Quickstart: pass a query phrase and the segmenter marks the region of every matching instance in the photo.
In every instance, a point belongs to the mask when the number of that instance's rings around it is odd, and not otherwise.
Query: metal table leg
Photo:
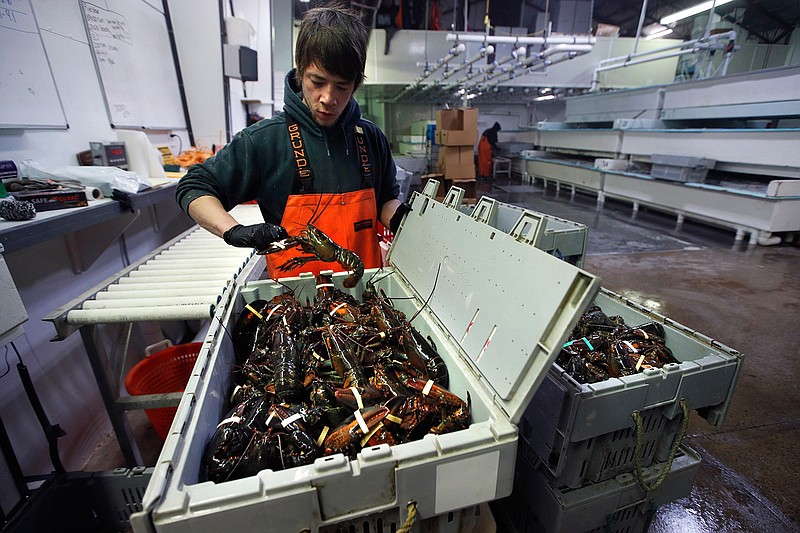
[[[95,340],[96,326],[88,325],[80,328],[81,336],[102,398],[125,461],[128,467],[140,466],[144,464],[142,456],[135,439],[132,429],[124,411],[117,408],[116,401],[118,397],[118,383],[116,389],[112,388],[113,379],[109,362],[112,358],[117,361],[116,357],[109,358],[101,346]],[[119,328],[123,331],[117,337],[124,336],[124,342],[114,342],[114,350],[120,350],[119,345],[123,344],[126,351],[129,343],[132,324],[128,323]]]

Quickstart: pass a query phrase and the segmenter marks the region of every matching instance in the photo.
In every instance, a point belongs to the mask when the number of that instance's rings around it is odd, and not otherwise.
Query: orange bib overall
[[[283,214],[281,224],[290,236],[298,236],[310,222],[341,247],[355,252],[361,259],[365,268],[377,268],[382,266],[382,257],[377,235],[377,211],[371,164],[364,133],[360,126],[355,127],[356,144],[360,161],[364,188],[346,193],[318,193],[314,191],[313,172],[306,157],[305,147],[300,128],[292,118],[287,115],[287,127],[296,163],[294,193],[289,196]],[[345,267],[336,262],[310,261],[289,271],[281,271],[277,268],[294,257],[314,255],[295,248],[267,255],[268,276],[275,279],[297,275],[301,272],[312,272],[316,276],[321,270],[345,271]]]
[[[478,175],[482,177],[487,177],[492,176],[492,147],[487,138],[488,137],[482,135],[479,142],[478,149]]]

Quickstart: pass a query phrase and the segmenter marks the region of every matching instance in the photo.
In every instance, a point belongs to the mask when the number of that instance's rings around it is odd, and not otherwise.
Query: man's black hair
[[[354,89],[358,88],[363,81],[367,50],[370,34],[370,30],[365,26],[361,14],[344,3],[332,2],[309,10],[304,14],[296,42],[295,59],[298,83],[308,67],[313,64],[333,75],[354,83]]]

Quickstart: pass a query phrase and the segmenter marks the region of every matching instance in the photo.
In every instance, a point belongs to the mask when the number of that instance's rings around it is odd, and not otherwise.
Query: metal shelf
[[[0,243],[4,248],[5,253],[14,252],[45,241],[125,215],[129,210],[118,201],[110,199],[91,200],[88,206],[63,209],[38,213],[34,219],[23,221],[12,221],[0,220]],[[170,200],[174,202],[176,181],[135,194],[130,195],[133,210],[140,210]]]

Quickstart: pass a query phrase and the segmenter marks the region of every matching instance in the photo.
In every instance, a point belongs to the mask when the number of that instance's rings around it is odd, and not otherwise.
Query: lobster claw
[[[340,388],[335,390],[335,396],[338,401],[347,407],[354,409],[360,409],[364,407],[373,405],[387,399],[387,395],[378,389],[368,384],[366,387],[358,387]]]
[[[323,447],[327,450],[338,452],[357,442],[376,428],[389,412],[387,407],[380,405],[365,408],[363,411],[359,410],[349,417],[338,427],[326,437],[323,443]]]

